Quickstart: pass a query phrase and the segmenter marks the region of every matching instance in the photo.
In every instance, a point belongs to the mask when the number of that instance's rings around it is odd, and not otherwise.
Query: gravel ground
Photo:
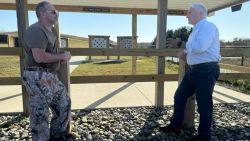
[[[107,141],[137,140],[160,141],[164,140],[169,141],[184,141],[189,138],[193,134],[197,134],[197,130],[193,129],[183,129],[181,135],[177,136],[172,134],[166,134],[159,131],[159,126],[163,126],[169,123],[170,116],[172,115],[173,110],[172,106],[167,106],[162,108],[148,107],[119,108],[100,109],[90,110],[72,111],[72,133],[76,135],[77,140],[100,141],[106,140]],[[212,135],[212,140],[217,141],[235,141],[237,140],[246,141],[250,140],[250,103],[239,103],[235,104],[218,104],[214,105],[214,121]],[[0,141],[13,140],[30,140],[29,123],[28,118],[21,115],[7,115],[3,116],[0,116]],[[196,112],[195,125],[195,129],[198,126],[198,115]]]

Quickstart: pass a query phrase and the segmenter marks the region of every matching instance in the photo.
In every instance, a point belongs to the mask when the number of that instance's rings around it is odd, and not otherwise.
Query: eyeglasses
[[[57,15],[59,14],[58,10],[49,10],[48,12],[52,14]]]

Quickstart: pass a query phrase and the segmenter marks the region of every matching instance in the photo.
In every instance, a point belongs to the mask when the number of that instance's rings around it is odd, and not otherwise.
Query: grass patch
[[[250,93],[250,80],[235,79],[227,79],[229,80],[220,81],[218,82],[225,83],[231,87],[236,87],[241,91],[245,93]]]
[[[71,75],[130,75],[132,71],[132,57],[121,56],[120,59],[126,61],[118,63],[96,64],[95,65],[93,61],[89,62],[87,60],[86,62],[82,62],[73,72]],[[19,57],[15,56],[0,56],[0,77],[15,77],[20,76],[20,72]],[[137,57],[137,74],[156,74],[156,61],[155,57]],[[168,62],[166,62],[165,73],[170,74],[177,73],[178,71],[178,66],[179,65]],[[94,61],[98,61],[107,59],[107,57],[91,57]],[[110,56],[110,59],[117,59],[117,56]]]
[[[94,61],[88,62],[84,62],[77,67],[72,73],[71,75],[130,75],[132,71],[132,57],[122,57],[119,59],[125,60],[125,62],[117,63],[97,64],[96,64],[93,62],[99,61],[103,59],[106,59],[106,57],[92,57],[92,60]],[[156,61],[155,57],[137,57],[137,74],[156,74]],[[170,62],[166,62],[165,67],[165,73],[170,74],[177,73],[178,71],[178,65]],[[117,57],[109,57],[112,59],[117,59]]]
[[[20,65],[19,60],[21,59],[17,56],[0,56],[0,76],[3,77],[15,77],[20,76]]]

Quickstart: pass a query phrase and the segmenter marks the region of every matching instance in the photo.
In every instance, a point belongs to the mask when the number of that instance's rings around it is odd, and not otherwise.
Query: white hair
[[[205,5],[201,3],[195,3],[191,5],[190,8],[193,8],[201,12],[203,16],[203,18],[206,18],[207,16],[207,9]]]

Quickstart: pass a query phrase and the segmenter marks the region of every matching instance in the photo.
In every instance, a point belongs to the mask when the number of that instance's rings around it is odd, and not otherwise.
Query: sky
[[[74,35],[84,37],[88,37],[88,35],[105,35],[110,36],[110,40],[116,41],[118,36],[132,36],[132,15],[124,14],[110,14],[88,13],[80,13],[64,12],[60,12],[59,20],[60,24],[60,32],[64,34]],[[250,38],[250,2],[245,2],[242,6],[241,10],[236,12],[231,12],[231,8],[228,8],[215,12],[215,15],[207,18],[207,20],[213,22],[218,28],[220,32],[220,40],[231,41],[235,38]],[[151,42],[156,35],[157,29],[157,15],[137,15],[137,28],[138,42]],[[15,31],[17,30],[16,12],[12,10],[0,10],[0,32]],[[189,25],[186,16],[167,16],[167,29],[172,29],[174,30],[184,26],[188,26],[192,27],[192,25]],[[29,24],[34,24],[37,20],[34,11],[29,11]]]

